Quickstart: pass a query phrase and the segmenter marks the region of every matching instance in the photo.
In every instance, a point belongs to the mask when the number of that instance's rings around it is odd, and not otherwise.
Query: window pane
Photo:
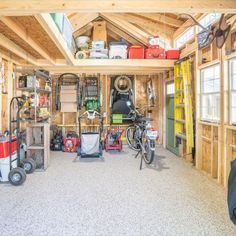
[[[170,83],[168,84],[167,85],[167,95],[174,94],[175,92],[175,90],[174,83]]]
[[[236,91],[234,92],[232,92],[231,95],[231,107],[235,107],[236,109]]]
[[[236,108],[232,108],[231,113],[231,122],[234,124],[236,124]]]
[[[210,121],[219,121],[220,115],[220,68],[219,64],[206,68],[201,71],[201,98],[202,96],[201,105],[201,113],[202,119]]]

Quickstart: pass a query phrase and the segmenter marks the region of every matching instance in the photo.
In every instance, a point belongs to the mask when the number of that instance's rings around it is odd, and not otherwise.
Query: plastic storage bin
[[[166,53],[166,58],[169,59],[179,59],[180,55],[180,50],[178,49],[169,49],[171,50],[167,50]]]
[[[145,53],[145,48],[144,48],[140,46],[131,46],[128,50],[128,55],[129,59],[144,59]]]
[[[9,151],[9,147],[10,143],[8,139],[6,138],[4,138],[0,140],[0,158],[5,158],[9,156],[10,155]],[[13,139],[12,144],[12,153],[16,152],[17,146],[17,144],[16,139]]]

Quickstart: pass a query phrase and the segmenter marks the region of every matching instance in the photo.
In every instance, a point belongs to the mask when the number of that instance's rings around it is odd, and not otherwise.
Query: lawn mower
[[[62,146],[63,140],[62,131],[60,130],[56,130],[56,131],[52,140],[51,141],[50,146],[50,150],[55,151],[62,151]]]
[[[62,151],[65,152],[76,152],[77,150],[78,145],[79,147],[79,138],[76,132],[72,131],[70,131],[70,133],[69,131],[64,139],[63,137],[63,142]]]
[[[78,156],[82,158],[97,158],[102,157],[102,143],[101,138],[103,130],[103,118],[101,114],[96,111],[92,110],[93,111],[87,111],[82,114],[79,118],[79,126],[80,140],[80,144],[78,148],[77,149]],[[92,120],[98,119],[99,121],[99,128],[97,131],[93,132],[82,132],[81,126],[81,122],[83,119],[87,119]]]
[[[107,153],[110,150],[116,150],[120,152],[122,149],[122,143],[121,136],[124,131],[124,129],[118,128],[108,128],[108,130],[107,130],[104,142],[104,148]]]

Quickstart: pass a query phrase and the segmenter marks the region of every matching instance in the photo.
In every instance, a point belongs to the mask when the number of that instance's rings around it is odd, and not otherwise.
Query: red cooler
[[[144,59],[145,53],[145,48],[144,48],[140,46],[131,46],[128,50],[128,55],[129,59]]]
[[[164,49],[160,47],[158,48],[147,48],[145,51],[145,58],[148,59],[164,59],[166,58],[165,49]]]
[[[179,59],[180,55],[180,50],[178,49],[169,49],[171,50],[167,50],[166,53],[166,58],[169,59]]]

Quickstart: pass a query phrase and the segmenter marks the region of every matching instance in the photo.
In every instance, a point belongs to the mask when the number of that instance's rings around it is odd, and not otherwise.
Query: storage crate
[[[144,59],[145,53],[145,48],[144,48],[140,46],[131,46],[128,50],[128,57],[131,59]]]
[[[4,139],[0,141],[0,158],[5,158],[9,156],[10,154],[9,149],[10,143],[8,139],[6,138],[4,138]],[[12,153],[16,152],[17,146],[16,138],[15,137],[12,141]]]

